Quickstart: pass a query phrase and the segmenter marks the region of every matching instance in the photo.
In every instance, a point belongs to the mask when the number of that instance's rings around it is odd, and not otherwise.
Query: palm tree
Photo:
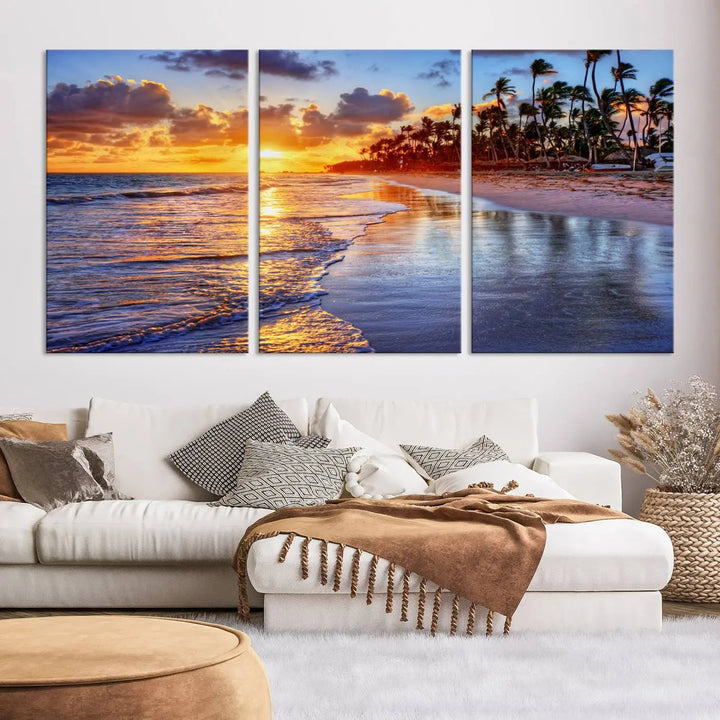
[[[453,149],[453,153],[457,162],[460,161],[461,130],[459,125],[457,125],[457,121],[461,119],[461,103],[455,103],[452,108],[452,133],[453,137],[452,141]]]
[[[646,145],[646,139],[650,126],[653,121],[657,126],[657,119],[665,103],[665,99],[674,94],[674,84],[671,79],[663,77],[651,85],[646,100],[647,106],[645,111],[641,114],[645,117],[645,121],[642,132],[643,145]]]
[[[662,146],[663,142],[662,133],[660,122],[664,117],[667,121],[666,135],[668,135],[672,132],[671,124],[674,113],[674,102],[666,101],[659,114],[659,120],[657,125],[657,129],[659,138],[658,147],[658,151],[662,153]]]
[[[516,89],[511,83],[511,79],[505,76],[500,76],[488,93],[483,95],[483,100],[487,99],[491,97],[495,97],[498,110],[503,112],[498,112],[501,128],[501,137],[506,155],[507,157],[507,151],[505,147],[506,140],[509,144],[516,160],[518,157],[518,151],[516,147],[510,143],[507,134],[506,112],[507,108],[504,99],[505,96],[511,96],[516,93]]]
[[[586,102],[591,102],[589,91],[587,89],[588,76],[591,63],[591,56],[587,50],[584,62],[585,71],[583,85],[585,93],[580,96],[581,104],[581,110],[583,129],[588,149],[588,161],[592,161],[594,147],[592,145],[591,140],[589,124],[586,118],[586,110],[585,108]]]
[[[544,76],[557,73],[551,63],[549,63],[542,58],[538,58],[531,63],[530,68],[532,75],[532,96],[531,101],[534,109],[535,105],[535,92],[536,78],[539,76]],[[535,125],[537,134],[541,147],[541,151],[547,167],[550,165],[545,148],[544,140],[540,132],[539,126],[536,121]]]
[[[596,79],[596,69],[598,61],[603,57],[611,54],[611,50],[586,50],[586,61],[591,67],[590,73],[593,90],[596,100],[597,106],[600,112],[608,136],[615,140],[622,155],[631,163],[631,159],[624,145],[620,139],[616,137],[611,120],[611,116],[614,112],[614,108],[610,114],[608,111],[612,104],[605,103],[601,108],[601,93],[598,91]],[[608,92],[617,94],[613,89]]]
[[[578,101],[583,102],[592,102],[592,99],[585,85],[575,85],[570,89],[568,97],[570,104],[568,115],[569,126],[571,121],[575,121],[577,117],[574,111],[576,110],[575,105]]]
[[[636,71],[633,65],[629,63],[622,62],[619,50],[616,50],[617,66],[610,69],[617,83],[619,82],[620,89],[626,113],[626,118],[630,125],[630,133],[633,139],[633,148],[634,146],[632,165],[632,170],[636,169],[639,147],[629,97],[625,87],[624,81],[628,79],[636,80]]]

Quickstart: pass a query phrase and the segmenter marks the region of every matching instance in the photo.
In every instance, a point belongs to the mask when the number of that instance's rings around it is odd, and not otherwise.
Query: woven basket
[[[674,493],[651,489],[646,491],[639,519],[658,525],[666,531],[672,540],[675,558],[672,578],[662,592],[665,599],[690,602],[720,602],[720,494]]]

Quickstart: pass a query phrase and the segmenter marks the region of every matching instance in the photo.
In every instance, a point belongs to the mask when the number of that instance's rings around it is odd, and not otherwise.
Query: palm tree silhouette
[[[628,92],[625,87],[624,81],[628,79],[636,80],[636,71],[633,65],[629,63],[622,62],[620,54],[620,50],[616,50],[617,66],[610,69],[616,81],[620,86],[620,90],[625,108],[626,114],[626,119],[629,123],[630,127],[630,134],[633,140],[633,150],[632,169],[636,170],[639,149],[638,148],[638,141],[633,118],[631,105]],[[622,133],[622,127],[620,132]]]
[[[611,50],[586,50],[586,61],[591,65],[591,79],[593,90],[596,100],[597,106],[601,114],[602,120],[609,137],[613,138],[621,153],[629,163],[631,159],[622,141],[616,136],[611,117],[614,113],[616,108],[614,102],[607,101],[610,95],[606,94],[606,101],[601,104],[601,94],[598,90],[596,79],[596,70],[598,61],[603,57],[611,54]],[[615,96],[618,94],[613,90],[607,90]],[[603,89],[602,94],[606,93],[606,89]]]
[[[534,109],[536,100],[535,93],[536,77],[543,76],[557,73],[552,64],[546,61],[542,58],[538,58],[531,63],[530,68],[532,75],[532,94],[531,101]],[[547,167],[550,166],[545,147],[544,141],[538,125],[536,121],[535,126],[537,134],[541,147],[541,151]]]
[[[496,99],[497,113],[498,119],[501,129],[501,135],[507,160],[507,150],[505,146],[506,140],[510,147],[516,160],[518,157],[518,150],[509,140],[507,131],[506,112],[507,108],[504,99],[505,96],[511,97],[516,93],[516,89],[512,84],[510,78],[504,76],[500,76],[488,93],[483,95],[483,100],[493,97]]]

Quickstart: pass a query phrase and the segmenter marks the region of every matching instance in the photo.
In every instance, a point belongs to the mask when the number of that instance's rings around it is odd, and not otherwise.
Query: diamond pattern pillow
[[[301,439],[301,435],[288,415],[274,401],[266,391],[248,408],[214,426],[197,438],[169,455],[168,459],[189,479],[202,488],[218,496],[224,495],[236,486],[236,479],[243,462],[245,444],[250,439],[279,443],[295,442]]]
[[[311,506],[324,504],[327,500],[339,497],[350,458],[357,452],[358,448],[343,448],[328,450],[308,449],[292,444],[280,444],[251,440],[246,443],[244,463],[237,477],[237,487],[215,502],[209,504],[213,506],[234,506],[276,509],[292,506]]]
[[[404,445],[400,446],[409,457],[415,467],[430,480],[435,480],[445,475],[482,463],[503,460],[509,462],[509,458],[503,449],[486,436],[482,436],[465,450],[456,450],[417,445]]]

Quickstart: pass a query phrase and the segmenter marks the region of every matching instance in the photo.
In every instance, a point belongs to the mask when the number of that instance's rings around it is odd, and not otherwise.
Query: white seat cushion
[[[32,564],[37,563],[34,535],[35,527],[39,520],[45,516],[45,511],[33,505],[26,503],[0,501],[0,564]]]
[[[182,447],[218,423],[247,408],[250,403],[227,405],[208,405],[192,407],[170,407],[127,403],[92,397],[90,404],[87,433],[91,435],[112,432],[115,451],[116,475],[116,487],[121,492],[136,499],[209,500],[217,498],[187,479],[167,458],[170,453]],[[308,405],[305,399],[278,401],[279,407],[287,413],[302,435],[308,432]]]
[[[39,524],[36,535],[38,557],[42,564],[164,563],[207,562],[214,563],[231,563],[240,540],[248,526],[271,511],[253,508],[210,507],[204,503],[186,501],[136,500],[87,502],[69,504],[48,513]]]
[[[548,525],[545,551],[528,590],[537,591],[657,591],[666,585],[672,572],[673,554],[670,539],[662,529],[654,525],[634,520],[604,520],[595,522]],[[248,556],[248,576],[253,586],[261,593],[315,593],[332,592],[332,582],[325,587],[320,584],[320,543],[312,542],[309,549],[309,578],[303,581],[299,574],[301,541],[294,542],[283,565],[277,559],[286,535],[254,542]],[[343,559],[343,579],[340,592],[349,593],[353,548],[345,548]],[[359,586],[361,592],[366,589],[371,555],[363,552],[360,565]],[[382,593],[388,563],[382,560],[378,563],[376,588]],[[330,545],[329,550],[330,574],[334,573],[336,545]],[[395,572],[395,588],[401,590],[403,572]],[[418,577],[412,576],[411,591],[417,591]]]

